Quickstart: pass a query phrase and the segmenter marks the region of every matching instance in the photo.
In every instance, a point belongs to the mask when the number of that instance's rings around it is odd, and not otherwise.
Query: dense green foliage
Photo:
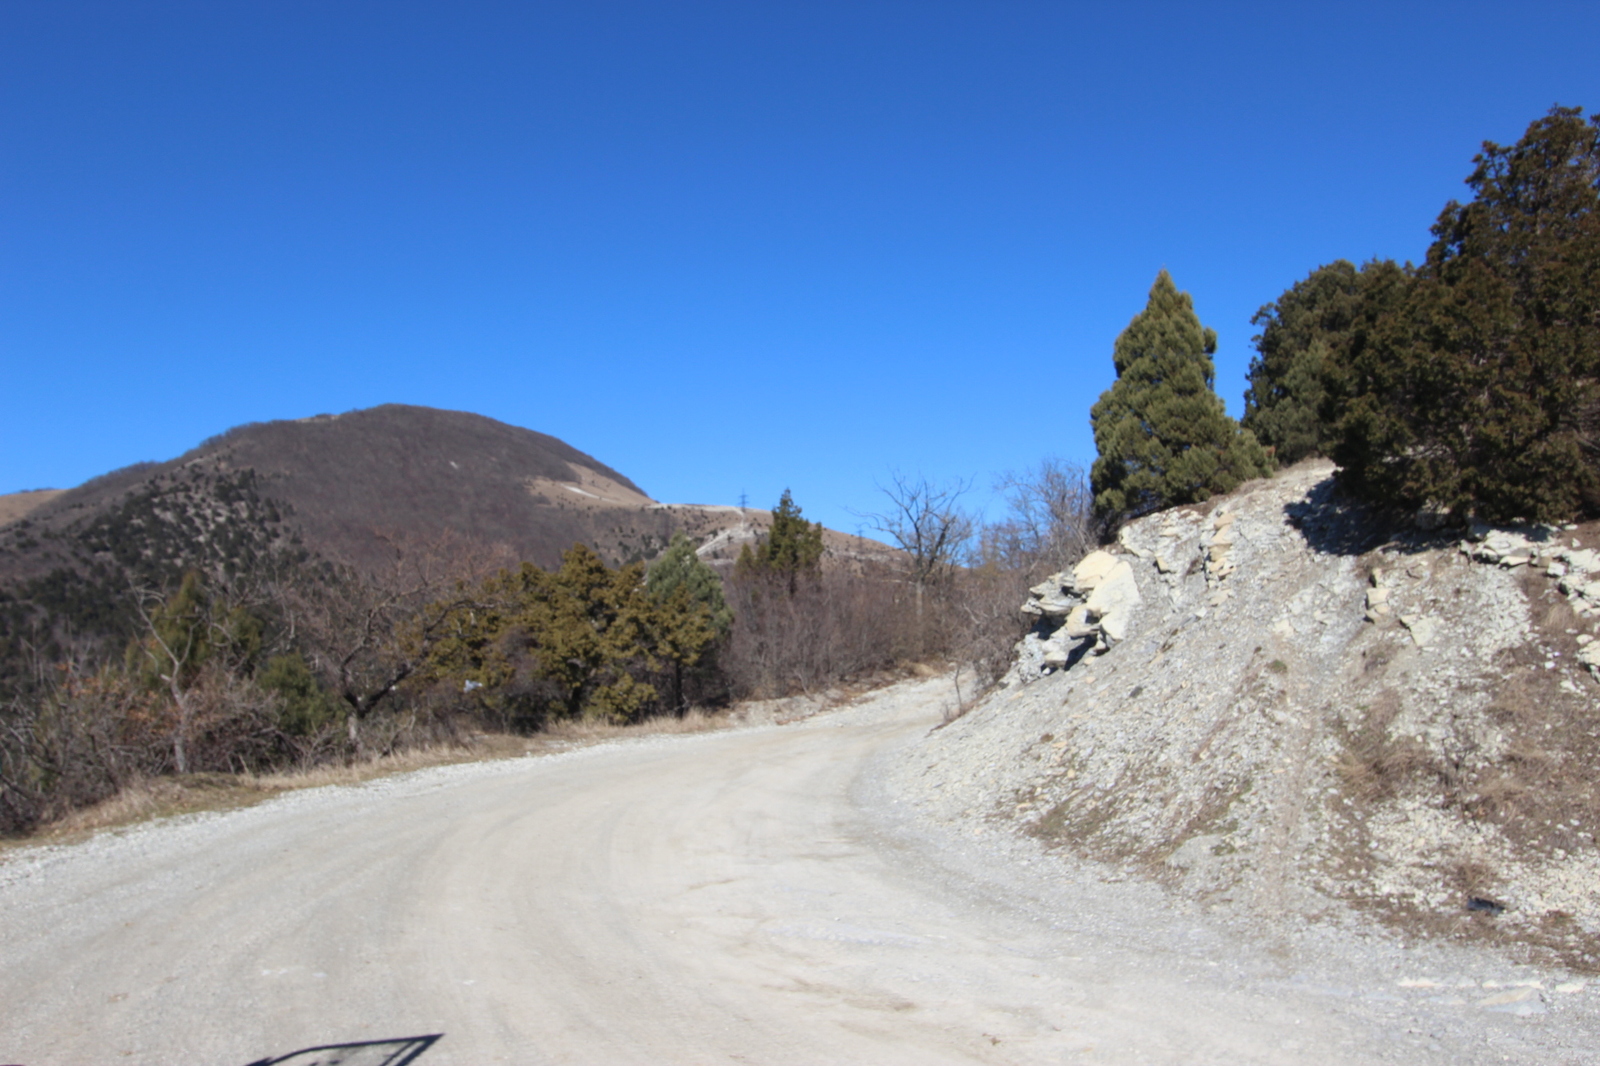
[[[1347,488],[1369,500],[1497,520],[1519,518],[1557,521],[1600,512],[1600,218],[1600,119],[1584,120],[1578,108],[1554,108],[1510,148],[1486,142],[1467,183],[1475,195],[1468,204],[1448,203],[1433,228],[1435,242],[1397,305],[1378,320],[1366,345],[1329,379],[1337,442],[1332,450]]]
[[[130,642],[125,657],[126,666],[142,683],[153,688],[188,688],[206,665],[220,661],[229,669],[252,672],[263,645],[262,620],[243,607],[220,602],[199,571],[186,572],[176,592],[148,611],[143,637]]]
[[[693,683],[700,693],[724,691],[726,686],[719,675],[716,650],[725,645],[734,627],[734,614],[725,599],[721,577],[698,556],[694,542],[681,533],[675,534],[663,555],[648,567],[645,584],[657,607],[656,638],[671,669],[670,707],[681,714],[688,706],[686,683]]]
[[[1090,471],[1096,510],[1111,524],[1176,504],[1200,501],[1267,472],[1271,465],[1255,437],[1230,418],[1214,390],[1216,334],[1199,321],[1188,294],[1179,292],[1168,273],[1162,269],[1151,289],[1147,305],[1116,339],[1113,356],[1117,379],[1092,408],[1091,416],[1099,456]]]
[[[721,579],[713,568],[700,559],[693,541],[681,532],[674,535],[665,552],[649,566],[646,577],[646,586],[659,603],[666,603],[682,588],[691,601],[704,606],[709,613],[711,623],[719,637],[725,637],[733,625],[733,615],[724,598]]]
[[[505,722],[536,724],[550,717],[588,717],[614,721],[635,721],[659,698],[650,676],[669,669],[695,666],[717,637],[711,607],[693,598],[686,583],[657,598],[647,587],[643,565],[636,563],[612,570],[589,548],[580,544],[567,551],[558,570],[549,573],[529,564],[491,576],[478,589],[447,604],[447,622],[426,655],[419,680],[445,683],[481,702]]]
[[[1287,465],[1311,455],[1327,455],[1335,441],[1329,408],[1328,377],[1341,374],[1366,347],[1376,322],[1404,291],[1410,275],[1392,261],[1372,260],[1358,269],[1346,260],[1320,267],[1256,313],[1251,322],[1262,330],[1253,340],[1258,351],[1250,366],[1242,426],[1254,433],[1260,443],[1270,449],[1277,463]]]
[[[279,727],[294,737],[310,737],[343,720],[346,710],[337,698],[320,683],[302,655],[294,653],[273,656],[257,674],[256,679],[261,688],[277,700]]]

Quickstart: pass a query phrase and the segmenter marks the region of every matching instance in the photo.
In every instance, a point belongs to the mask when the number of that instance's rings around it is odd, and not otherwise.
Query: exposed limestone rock
[[[1556,527],[1545,525],[1498,527],[1475,524],[1460,547],[1463,553],[1480,561],[1498,564],[1509,568],[1533,562],[1558,547],[1557,543],[1559,531]]]
[[[1085,594],[1093,591],[1103,582],[1111,578],[1120,568],[1123,573],[1128,571],[1128,564],[1110,553],[1102,550],[1096,550],[1087,555],[1073,568],[1071,590],[1077,593]]]
[[[1034,628],[1017,647],[1017,661],[1001,685],[1031,680],[1044,673],[1067,668],[1082,651],[1103,652],[1126,635],[1134,612],[1142,599],[1130,562],[1105,550],[1088,553],[1070,572],[1058,572],[1030,590],[1030,599],[1020,607],[1023,614],[1039,619]]]
[[[1152,557],[1153,553],[1150,549],[1140,545],[1136,545],[1122,538],[1119,533],[1119,543],[1123,548],[1141,559],[1148,559]]]
[[[1097,625],[1091,618],[1089,607],[1085,604],[1079,604],[1067,616],[1065,624],[1061,631],[1066,637],[1077,640],[1092,636],[1097,632]]]
[[[1081,601],[1065,589],[1067,574],[1057,573],[1038,585],[1030,588],[1030,600],[1021,607],[1023,613],[1038,617],[1053,618],[1061,618],[1067,616]]]
[[[1365,604],[1367,609],[1366,618],[1368,622],[1378,622],[1391,613],[1388,602],[1390,590],[1378,583],[1379,575],[1375,572],[1373,576],[1373,585],[1366,592]]]
[[[1233,556],[1236,537],[1234,525],[1236,516],[1231,510],[1223,510],[1214,514],[1208,525],[1208,531],[1201,534],[1201,546],[1204,550],[1204,565],[1208,583],[1213,587],[1218,585],[1235,571],[1236,567]]]
[[[1561,542],[1561,530],[1550,525],[1495,527],[1479,524],[1473,526],[1467,539],[1461,542],[1459,551],[1476,561],[1498,565],[1508,569],[1530,564],[1543,567],[1547,576],[1557,581],[1559,590],[1567,596],[1574,610],[1583,617],[1600,616],[1600,555],[1595,550],[1564,546]]]
[[[1309,461],[1206,505],[1180,507],[1128,523],[1113,549],[1037,589],[1029,604],[1073,601],[1064,614],[1030,611],[1040,624],[1022,645],[1009,685],[936,733],[905,760],[904,774],[937,780],[927,803],[941,819],[1017,820],[1019,828],[1077,854],[1146,871],[1205,906],[1328,917],[1352,902],[1367,911],[1454,920],[1477,893],[1498,901],[1495,927],[1600,956],[1600,827],[1575,806],[1566,823],[1496,818],[1496,795],[1536,804],[1555,778],[1530,778],[1524,751],[1593,777],[1589,732],[1560,725],[1593,723],[1600,690],[1600,621],[1575,625],[1560,596],[1581,616],[1600,614],[1600,551],[1584,547],[1594,531],[1527,526],[1474,529],[1460,545],[1412,530],[1396,531],[1334,492],[1331,463]]]
[[[1142,600],[1131,566],[1125,561],[1118,561],[1103,578],[1098,580],[1085,605],[1084,620],[1097,619],[1101,633],[1111,642],[1125,639],[1134,609]]]
[[[1402,624],[1409,632],[1416,645],[1420,647],[1426,647],[1434,641],[1438,634],[1440,627],[1438,619],[1429,616],[1403,615],[1399,618]]]

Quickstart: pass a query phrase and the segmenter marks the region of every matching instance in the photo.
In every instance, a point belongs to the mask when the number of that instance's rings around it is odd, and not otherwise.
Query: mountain
[[[584,540],[613,556],[629,554],[628,547],[648,549],[671,524],[664,518],[647,520],[653,502],[628,478],[554,437],[471,414],[400,405],[388,405],[341,415],[247,425],[231,430],[168,462],[127,467],[38,504],[24,519],[38,535],[89,529],[147,500],[154,512],[147,521],[133,520],[129,533],[149,539],[162,521],[182,523],[176,511],[196,509],[200,496],[241,520],[244,509],[236,498],[244,491],[268,502],[310,551],[369,569],[382,563],[386,536],[435,537],[448,531],[475,542],[504,544],[520,557],[551,566],[574,541]],[[624,531],[602,516],[616,508],[640,514]]]
[[[78,635],[115,634],[127,625],[117,612],[130,586],[171,587],[187,568],[230,575],[327,559],[378,576],[406,546],[488,551],[550,568],[573,543],[587,543],[613,564],[656,556],[678,530],[705,542],[704,557],[725,565],[766,526],[768,512],[732,507],[658,503],[625,475],[554,437],[473,414],[404,405],[388,405],[341,414],[239,426],[170,461],[132,465],[63,492],[35,492],[0,498],[0,641],[17,647],[23,633],[44,618]],[[830,531],[825,538],[836,562],[886,553],[882,544]]]

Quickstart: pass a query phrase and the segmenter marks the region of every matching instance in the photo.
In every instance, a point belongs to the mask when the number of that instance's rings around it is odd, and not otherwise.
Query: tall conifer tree
[[[1320,267],[1256,313],[1251,322],[1263,330],[1253,339],[1258,351],[1250,365],[1242,426],[1252,431],[1280,465],[1292,464],[1309,455],[1326,455],[1336,439],[1327,385],[1330,378],[1339,380],[1368,344],[1378,318],[1402,298],[1411,274],[1392,260],[1371,260],[1359,269],[1344,259]]]
[[[794,503],[790,490],[786,488],[777,507],[771,511],[772,520],[767,533],[759,538],[753,550],[748,543],[742,548],[735,566],[735,577],[748,578],[763,575],[777,575],[784,580],[792,596],[796,591],[800,575],[819,572],[824,549],[822,524],[805,521],[799,506]]]
[[[1252,433],[1240,429],[1214,391],[1216,334],[1197,319],[1189,294],[1179,292],[1164,268],[1151,288],[1147,306],[1116,339],[1113,356],[1118,378],[1090,411],[1099,456],[1090,473],[1096,509],[1102,519],[1112,524],[1173,505],[1200,501],[1270,471],[1270,461]]]

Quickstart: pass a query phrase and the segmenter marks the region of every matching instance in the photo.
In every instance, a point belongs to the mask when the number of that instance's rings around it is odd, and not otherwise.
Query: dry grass
[[[1438,769],[1425,746],[1411,737],[1393,737],[1391,727],[1400,710],[1400,695],[1392,690],[1385,690],[1367,707],[1359,724],[1345,731],[1342,737],[1343,747],[1335,767],[1346,794],[1364,806],[1387,800],[1403,792],[1420,777],[1437,773]]]
[[[350,764],[328,765],[264,774],[203,773],[143,779],[130,783],[111,798],[72,813],[22,838],[0,839],[0,857],[9,849],[39,844],[66,844],[85,840],[97,832],[170,816],[249,807],[287,791],[337,785],[354,785],[379,778],[439,766],[488,761],[557,752],[619,738],[654,735],[696,733],[730,727],[730,716],[693,709],[681,717],[661,717],[630,725],[580,721],[559,723],[539,735],[528,737],[503,734],[477,734],[462,743],[420,746]]]
[[[66,490],[48,489],[39,489],[0,495],[0,525],[4,525],[22,518],[59,495]]]
[[[730,724],[728,715],[707,713],[699,709],[691,709],[681,716],[661,716],[648,719],[638,724],[622,725],[597,719],[562,720],[551,724],[544,732],[543,736],[562,741],[585,743],[622,737],[687,734],[727,728]]]
[[[1576,616],[1543,575],[1526,571],[1521,579],[1533,611],[1535,639],[1508,654],[1500,664],[1503,676],[1488,713],[1508,733],[1509,743],[1500,763],[1483,773],[1461,802],[1474,814],[1498,822],[1516,844],[1544,852],[1558,847],[1570,853],[1595,846],[1589,835],[1600,828],[1600,804],[1595,771],[1600,765],[1600,736],[1593,713],[1592,680],[1578,674],[1578,693],[1562,688],[1562,672],[1542,668],[1549,654],[1571,663],[1579,649],[1575,633],[1592,630],[1592,625]]]

